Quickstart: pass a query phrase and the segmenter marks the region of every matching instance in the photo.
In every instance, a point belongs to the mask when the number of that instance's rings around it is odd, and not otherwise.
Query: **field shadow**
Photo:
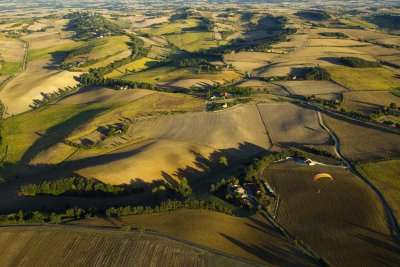
[[[103,108],[94,109],[83,111],[72,117],[50,128],[36,141],[32,145],[25,153],[22,157],[20,162],[23,164],[28,164],[30,160],[34,158],[38,153],[59,142],[61,142],[77,128],[87,121],[93,118],[98,114],[107,109]]]
[[[334,65],[344,66],[348,66],[344,64],[343,63],[340,58],[336,57],[321,57],[317,59],[320,60],[325,61]]]
[[[234,166],[240,164],[249,164],[254,157],[264,156],[270,152],[264,148],[251,143],[246,142],[244,143],[239,143],[237,148],[220,149],[213,152],[207,157],[193,150],[189,151],[195,158],[192,164],[196,167],[187,166],[183,168],[179,168],[169,176],[173,176],[181,179],[184,177],[188,179],[189,184],[192,186],[199,183],[203,183],[207,180],[212,181],[215,174],[224,172],[230,166]],[[220,158],[227,158],[228,166],[220,163]],[[165,171],[162,177],[166,177]]]
[[[273,266],[300,266],[299,261],[296,256],[301,254],[293,248],[289,247],[285,245],[280,246],[271,244],[261,244],[263,245],[249,243],[247,244],[240,240],[236,238],[227,235],[223,233],[218,233],[223,237],[235,245],[239,247],[249,253],[264,261],[264,262]]]

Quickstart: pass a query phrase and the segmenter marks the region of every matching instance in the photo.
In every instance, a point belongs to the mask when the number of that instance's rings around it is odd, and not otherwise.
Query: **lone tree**
[[[219,159],[219,163],[224,166],[228,166],[228,160],[225,156],[221,156]]]
[[[392,109],[397,109],[397,107],[396,103],[392,103],[394,102],[390,103],[390,106],[388,106]]]
[[[186,198],[190,196],[192,192],[192,190],[188,183],[187,179],[184,177],[183,177],[179,184],[178,188],[177,189],[178,193],[180,193],[182,197]]]

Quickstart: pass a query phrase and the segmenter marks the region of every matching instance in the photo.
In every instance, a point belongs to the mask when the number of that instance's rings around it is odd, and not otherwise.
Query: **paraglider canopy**
[[[318,174],[313,177],[313,181],[317,181],[317,180],[325,178],[330,180],[333,181],[333,177],[330,174],[326,173],[322,173]]]

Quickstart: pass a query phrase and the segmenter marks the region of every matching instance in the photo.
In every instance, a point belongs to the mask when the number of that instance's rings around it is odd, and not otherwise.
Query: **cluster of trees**
[[[215,25],[214,21],[206,17],[200,17],[200,19],[202,22],[201,28],[205,30],[210,32],[213,31]]]
[[[270,204],[270,197],[268,196],[264,186],[261,181],[258,177],[261,172],[270,164],[279,160],[289,157],[305,158],[304,153],[294,148],[291,148],[287,150],[279,153],[267,155],[261,158],[255,158],[250,165],[239,174],[238,177],[231,177],[227,179],[223,178],[216,183],[211,185],[210,191],[215,194],[228,200],[230,199],[234,199],[235,196],[233,196],[226,191],[226,186],[229,184],[237,185],[245,183],[252,183],[256,184],[258,189],[260,190],[259,194],[255,195],[255,198],[260,207],[264,207]],[[252,207],[249,205],[250,209]]]
[[[192,11],[185,9],[183,9],[169,17],[169,21],[172,22],[174,22],[179,20],[183,20],[187,19],[191,16],[195,15],[196,14]]]
[[[323,106],[335,109],[338,109],[341,103],[341,100],[338,99],[334,100],[330,100],[318,98],[313,94],[313,95],[307,97],[306,100],[307,102],[311,103],[315,103],[322,104]]]
[[[236,96],[250,96],[252,93],[252,88],[250,87],[244,87],[229,85],[225,85],[217,83],[216,82],[213,86],[213,87],[210,91],[209,89],[210,98],[212,93],[218,93],[222,95],[222,94],[227,93],[232,94]]]
[[[104,133],[104,135],[109,137],[118,135],[125,134],[129,128],[129,126],[128,124],[118,123],[119,124],[104,126],[100,127],[99,130],[100,132]]]
[[[88,196],[92,197],[105,196],[114,196],[125,195],[130,193],[140,191],[137,188],[129,190],[123,187],[104,183],[94,179],[88,179],[81,177],[72,177],[68,178],[51,181],[46,181],[42,183],[38,184],[29,184],[23,185],[20,189],[20,194],[26,196],[43,196],[47,195],[54,196]]]
[[[294,14],[302,18],[309,20],[316,21],[320,21],[330,19],[331,17],[327,12],[320,10],[304,10],[296,13]]]
[[[76,78],[81,84],[86,85],[92,85],[105,86],[117,88],[122,88],[127,87],[130,89],[135,89],[137,88],[153,90],[165,92],[178,93],[183,93],[187,92],[187,89],[181,88],[167,88],[159,87],[149,83],[129,81],[129,80],[118,79],[110,78],[99,78],[91,73],[85,73]]]
[[[115,217],[132,215],[147,214],[164,212],[181,209],[202,209],[214,211],[223,213],[231,215],[233,214],[232,210],[218,203],[201,200],[187,199],[183,201],[175,200],[168,200],[154,207],[148,206],[128,206],[116,208],[114,207],[108,208],[105,212],[106,217]]]
[[[159,200],[172,199],[182,199],[180,200],[186,199],[190,197],[192,193],[192,189],[188,183],[187,178],[183,177],[177,186],[173,186],[170,184],[164,183],[159,185],[152,188],[152,194],[156,200],[161,201]]]
[[[187,58],[180,61],[179,62],[179,67],[183,67],[198,68],[199,72],[213,72],[220,71],[222,68],[216,65],[210,64],[207,60],[203,59],[195,58]]]
[[[345,39],[349,38],[349,36],[341,32],[320,32],[319,35],[327,37],[332,37],[341,39]]]
[[[331,78],[330,73],[326,70],[318,66],[316,67],[308,67],[304,68],[304,72],[303,77],[304,80],[328,80]]]
[[[340,60],[344,65],[354,68],[372,68],[381,67],[381,64],[378,62],[368,61],[361,58],[355,57],[341,57]]]
[[[119,25],[108,20],[101,15],[96,13],[88,12],[81,12],[77,11],[66,15],[63,17],[70,20],[67,26],[68,30],[75,31],[76,35],[74,36],[78,39],[85,40],[89,40],[101,36],[122,35],[126,33]]]
[[[30,105],[29,105],[32,109],[36,109],[42,107],[55,101],[74,91],[78,89],[78,87],[72,87],[68,86],[67,88],[61,89],[61,88],[54,92],[48,93],[41,92],[42,99],[34,99],[32,104]]]

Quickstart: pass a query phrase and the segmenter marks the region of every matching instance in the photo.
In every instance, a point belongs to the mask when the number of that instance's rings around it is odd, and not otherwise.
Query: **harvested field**
[[[25,36],[22,38],[26,41],[29,42],[30,46],[29,48],[33,50],[46,48],[61,45],[65,45],[73,43],[75,43],[73,40],[69,39],[61,39],[60,34],[61,33],[44,32],[46,33],[38,32],[37,33],[33,33]]]
[[[284,48],[285,49],[295,48],[303,46],[305,46],[306,42],[307,42],[308,34],[294,34],[296,35],[292,35],[288,36],[288,41],[280,42],[276,44],[273,44],[272,47],[276,49]]]
[[[329,81],[282,81],[277,83],[283,86],[292,94],[299,95],[307,97],[312,95],[316,95],[319,98],[330,100],[336,99],[340,99],[343,92],[348,91],[347,89],[339,85]]]
[[[208,161],[212,152],[219,151],[231,160],[238,161],[246,159],[264,152],[271,146],[262,123],[255,106],[245,106],[224,112],[212,113],[196,113],[180,115],[164,116],[158,118],[139,121],[132,124],[123,139],[117,138],[109,140],[105,145],[111,145],[117,142],[125,143],[131,140],[144,142],[123,147],[105,155],[101,156],[86,168],[79,167],[78,173],[85,177],[94,177],[105,182],[115,184],[128,183],[138,177],[147,182],[165,178],[165,174],[174,179],[181,178],[181,172],[186,169],[191,169],[196,171],[208,171],[208,166],[201,161]],[[157,166],[153,165],[156,157]]]
[[[373,113],[378,111],[385,107],[388,107],[391,103],[395,103],[400,107],[400,97],[395,96],[391,92],[377,91],[359,91],[357,92],[347,92],[343,94],[343,101],[342,106],[347,110],[352,111],[356,111],[361,112],[367,114]]]
[[[389,44],[400,45],[400,38],[399,36],[387,34],[376,31],[360,29],[352,29],[336,28],[338,29],[330,28],[318,28],[316,29],[311,29],[310,36],[312,38],[319,38],[323,37],[318,34],[318,33],[323,32],[339,32],[343,33],[347,35],[351,38],[357,40],[359,39],[368,41],[369,42],[376,42],[380,43]]]
[[[36,60],[27,64],[27,69],[6,85],[0,92],[0,98],[7,107],[8,114],[15,114],[26,111],[30,109],[29,105],[32,104],[32,99],[42,99],[40,92],[53,92],[60,88],[64,88],[67,86],[73,86],[77,84],[77,81],[72,77],[78,74],[73,72],[48,69],[51,64],[49,60]]]
[[[363,161],[370,159],[379,159],[397,156],[400,156],[400,134],[394,130],[388,129],[340,116],[336,115],[330,115],[324,114],[323,116],[326,124],[335,134],[339,139],[341,153],[348,159],[354,162]]]
[[[143,89],[121,90],[117,90],[105,87],[98,87],[92,86],[81,89],[69,95],[56,103],[59,104],[80,104],[91,103],[114,102],[131,102],[148,95],[157,92]]]
[[[69,43],[60,44],[53,46],[49,46],[44,48],[30,49],[28,55],[28,59],[31,61],[43,59],[50,59],[55,57],[55,54],[62,54],[66,55],[69,51],[81,46],[82,46],[82,42],[67,42]]]
[[[189,19],[185,20],[182,20],[171,23],[162,24],[157,26],[155,26],[148,28],[144,28],[140,29],[142,32],[154,35],[161,35],[177,33],[183,32],[185,28],[185,30],[196,27],[199,25],[200,21],[195,19]]]
[[[356,165],[358,171],[374,185],[383,195],[385,199],[388,203],[393,212],[398,224],[400,223],[400,199],[398,196],[398,192],[400,192],[400,160],[384,160],[386,161],[374,162]]]
[[[76,266],[160,266],[167,263],[176,266],[208,266],[209,264],[221,266],[251,266],[249,264],[236,260],[181,242],[154,234],[123,233],[123,231],[91,229],[61,226],[53,227],[25,226],[27,227],[3,227],[0,236],[0,243],[5,246],[1,253],[0,265],[5,266],[30,266],[34,265],[47,266],[59,266],[63,265]]]
[[[316,264],[311,261],[270,225],[267,220],[260,215],[244,218],[236,217],[210,211],[202,210],[187,210],[183,209],[164,213],[146,215],[128,216],[122,217],[118,219],[112,219],[94,218],[72,222],[75,224],[97,226],[114,227],[128,223],[136,227],[144,224],[146,228],[168,234],[175,237],[193,242],[235,255],[264,264],[282,266],[312,266]]]
[[[264,77],[277,76],[285,76],[289,74],[297,76],[301,74],[301,69],[305,67],[314,66],[319,65],[323,67],[330,67],[328,66],[336,67],[339,63],[337,58],[349,56],[364,58],[363,59],[372,61],[376,60],[371,55],[363,51],[355,50],[361,47],[301,47],[290,53],[281,56],[275,59],[273,64],[271,64],[264,70],[260,71],[260,75]]]
[[[168,35],[166,37],[168,41],[179,48],[190,52],[197,51],[201,49],[207,49],[218,46],[219,42],[214,38],[214,34],[209,32],[186,32],[178,34]]]
[[[216,77],[217,79],[215,80],[195,78],[191,79],[179,79],[171,81],[165,82],[158,82],[157,84],[160,86],[172,88],[184,88],[189,89],[193,86],[204,88],[209,88],[210,86],[211,88],[214,83],[224,83],[224,79],[219,79]]]
[[[309,39],[308,42],[308,47],[342,47],[361,46],[367,46],[370,44],[353,40],[343,39],[332,39],[320,38],[318,39]]]
[[[141,71],[123,77],[123,79],[135,81],[140,82],[146,82],[156,84],[164,85],[169,83],[172,87],[174,83],[179,82],[182,87],[188,86],[184,84],[183,80],[187,80],[189,86],[194,83],[189,80],[196,79],[194,80],[202,79],[200,80],[219,81],[224,80],[228,81],[233,80],[240,78],[240,74],[233,71],[223,71],[219,73],[215,74],[209,73],[204,73],[196,74],[193,69],[186,68],[182,68],[178,69],[171,67],[160,67]]]
[[[179,94],[173,94],[156,92],[140,98],[135,101],[126,104],[115,102],[119,106],[97,117],[92,121],[88,122],[84,127],[77,129],[69,137],[70,140],[82,137],[96,130],[101,125],[106,125],[123,121],[124,120],[133,120],[144,117],[149,117],[177,113],[181,113],[197,111],[204,111],[204,100],[198,99],[187,95]]]
[[[328,134],[323,130],[319,124],[316,110],[288,103],[281,104],[262,104],[258,105],[259,111],[273,144],[280,146],[286,146],[294,144],[327,144],[330,139]]]
[[[151,26],[155,24],[165,23],[169,21],[169,18],[167,17],[141,17],[137,18],[127,18],[131,20],[132,26],[138,28],[142,28]]]
[[[232,64],[235,69],[241,72],[251,72],[254,70],[269,64],[271,60],[272,60],[279,55],[271,53],[253,52],[238,52],[240,53],[228,54],[224,55],[224,62],[227,64]]]
[[[13,39],[6,39],[4,40],[0,40],[0,59],[2,59],[5,61],[17,62],[21,62],[23,61],[24,53],[24,44],[21,42],[17,40]]]
[[[313,249],[317,254],[325,259],[333,266],[353,266],[357,265],[370,266],[395,266],[400,260],[400,248],[391,234],[385,219],[385,211],[376,194],[363,182],[345,169],[322,166],[305,166],[292,162],[286,162],[269,165],[263,174],[281,197],[277,217],[278,222],[287,230]],[[331,174],[334,180],[320,180],[313,183],[313,176],[322,172]]]
[[[352,90],[390,90],[397,89],[400,83],[400,79],[395,77],[397,77],[396,72],[392,70],[383,68],[354,68],[342,66],[326,67],[326,68],[332,76],[332,80],[343,86]]]

